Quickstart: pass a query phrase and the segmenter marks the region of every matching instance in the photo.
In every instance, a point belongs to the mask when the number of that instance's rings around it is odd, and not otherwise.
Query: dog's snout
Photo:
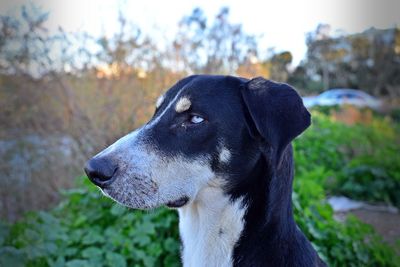
[[[88,177],[92,182],[98,186],[103,188],[108,186],[109,185],[113,182],[115,177],[114,175],[117,170],[117,166],[111,162],[111,161],[105,158],[95,158],[97,157],[90,159],[86,164],[84,169]]]

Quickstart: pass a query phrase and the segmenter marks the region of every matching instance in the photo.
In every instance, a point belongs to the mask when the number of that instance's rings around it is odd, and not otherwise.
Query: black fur
[[[310,125],[310,115],[304,106],[301,99],[295,90],[286,84],[280,84],[260,78],[256,78],[242,85],[241,90],[244,104],[246,108],[246,123],[253,138],[252,142],[257,142],[260,151],[258,161],[252,170],[242,179],[242,183],[229,192],[233,198],[244,196],[248,209],[244,219],[245,223],[244,229],[240,239],[234,249],[234,266],[325,266],[305,236],[299,229],[294,221],[291,200],[294,171],[292,148],[290,142]]]
[[[232,200],[243,198],[247,209],[244,218],[244,228],[233,252],[233,262],[235,266],[325,266],[307,239],[294,222],[291,199],[294,172],[292,148],[290,142],[310,125],[310,115],[304,106],[300,97],[294,89],[288,85],[259,78],[250,80],[229,76],[196,75],[188,77],[180,81],[167,91],[164,102],[157,109],[154,116],[148,123],[151,127],[144,126],[141,139],[159,152],[169,156],[179,155],[188,158],[195,158],[206,155],[213,172],[227,181],[224,191]],[[183,112],[177,112],[172,108],[166,109],[172,100],[184,96],[188,97],[191,102],[190,108]],[[231,156],[228,162],[224,162],[219,159],[221,145],[230,151]],[[88,176],[98,175],[98,171],[92,169],[98,165],[89,162],[86,169]],[[100,182],[91,177],[92,181],[100,186],[112,179],[112,175],[104,175]],[[204,118],[204,122],[197,124],[189,123],[192,115],[198,115]],[[106,168],[110,174],[115,172],[117,165]],[[222,235],[225,228],[218,233]]]
[[[190,112],[204,114],[208,119],[209,125],[188,135],[187,129],[184,133],[175,132],[180,138],[179,144],[165,141],[170,139],[174,136],[160,134],[161,129],[155,129],[158,146],[171,153],[177,150],[189,157],[204,153],[216,152],[218,140],[223,139],[224,144],[232,151],[233,156],[228,166],[221,166],[215,156],[212,164],[214,171],[228,177],[228,184],[226,191],[233,200],[243,196],[248,209],[244,219],[245,223],[244,230],[234,250],[233,261],[235,266],[324,266],[308,240],[298,228],[293,218],[291,201],[293,174],[293,156],[290,142],[310,125],[310,116],[297,92],[287,84],[282,84],[259,78],[249,80],[226,76],[191,76],[174,86],[165,102],[167,103],[183,86],[187,86],[185,95],[189,95],[193,105]],[[171,125],[170,119],[166,119],[166,124]],[[190,146],[185,138],[192,140]],[[199,147],[193,147],[193,143],[197,143]],[[165,124],[159,127],[166,129]]]

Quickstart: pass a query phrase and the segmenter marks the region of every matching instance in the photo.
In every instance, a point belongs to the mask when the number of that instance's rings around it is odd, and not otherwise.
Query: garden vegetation
[[[313,126],[294,142],[296,167],[293,200],[296,221],[325,261],[331,266],[399,266],[400,260],[394,249],[383,242],[370,226],[350,215],[344,223],[335,220],[333,210],[326,201],[326,195],[340,193],[359,199],[377,201],[400,206],[398,195],[400,188],[400,162],[396,160],[400,145],[398,138],[400,131],[399,125],[388,118],[373,117],[368,123],[358,123],[348,125],[336,120],[335,116],[313,111]],[[76,188],[63,192],[63,201],[54,209],[48,212],[41,211],[28,214],[24,219],[12,225],[2,224],[0,235],[0,266],[66,266],[70,267],[85,266],[180,266],[179,248],[178,219],[175,211],[164,208],[148,211],[133,211],[116,204],[101,194],[94,185],[90,184],[86,177],[79,177]]]

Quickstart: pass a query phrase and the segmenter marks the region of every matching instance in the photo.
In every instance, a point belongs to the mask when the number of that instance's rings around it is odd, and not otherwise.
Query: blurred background
[[[313,116],[313,126],[295,141],[296,174],[293,198],[296,220],[320,254],[332,266],[400,266],[400,216],[398,212],[400,205],[400,22],[398,1],[351,0],[327,1],[226,1],[77,1],[30,1],[0,2],[0,266],[179,266],[179,242],[176,213],[163,208],[150,212],[130,211],[111,202],[85,181],[82,168],[86,160],[114,141],[147,121],[154,111],[155,99],[180,79],[188,75],[201,73],[238,75],[249,78],[259,76],[290,84],[297,88]]]

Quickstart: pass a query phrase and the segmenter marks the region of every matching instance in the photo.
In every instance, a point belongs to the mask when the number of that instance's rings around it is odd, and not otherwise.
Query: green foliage
[[[399,258],[389,246],[383,243],[381,238],[374,232],[371,226],[362,223],[354,217],[350,216],[345,223],[341,223],[333,219],[333,210],[325,201],[325,193],[321,185],[321,177],[328,177],[331,173],[327,172],[324,168],[317,168],[315,171],[305,172],[300,176],[295,179],[294,187],[296,191],[293,196],[293,202],[296,222],[312,243],[314,247],[318,252],[321,258],[327,262],[329,266],[398,266]]]
[[[400,109],[399,107],[394,109],[391,112],[391,117],[398,123],[400,123]]]
[[[163,209],[148,212],[134,211],[125,208],[102,196],[94,186],[88,184],[78,189],[65,192],[66,199],[61,205],[51,212],[43,212],[31,213],[22,221],[15,224],[10,228],[3,228],[0,238],[0,261],[0,266],[56,266],[66,266],[70,267],[83,266],[179,266],[179,241],[176,213]]]
[[[382,242],[381,238],[367,225],[350,216],[345,223],[336,222],[332,209],[325,201],[326,194],[339,192],[363,199],[383,201],[400,205],[396,193],[399,189],[399,164],[396,159],[399,143],[397,139],[398,129],[389,121],[382,119],[373,120],[370,126],[357,125],[349,126],[331,120],[329,116],[315,111],[313,126],[295,142],[296,174],[294,185],[293,203],[296,221],[323,259],[331,266],[399,266],[400,260],[392,248]],[[150,212],[132,211],[122,207],[102,196],[94,186],[84,181],[77,189],[64,192],[65,200],[55,209],[49,212],[37,212],[29,214],[22,220],[11,226],[6,224],[0,225],[0,266],[180,266],[179,239],[176,213],[166,209],[158,209]]]
[[[355,199],[383,202],[400,206],[400,201],[398,193],[400,189],[400,162],[397,157],[400,150],[399,130],[398,125],[388,119],[375,117],[369,125],[356,124],[351,126],[333,120],[330,115],[332,109],[320,109],[313,112],[313,125],[295,142],[296,178],[294,182],[294,194],[293,198],[296,221],[318,251],[331,266],[399,266],[399,260],[390,248],[381,241],[372,228],[351,217],[343,224],[333,220],[333,211],[324,199],[326,194],[343,194]],[[333,107],[336,112],[338,107]]]
[[[378,202],[383,202],[400,207],[400,197],[398,193],[400,189],[400,162],[399,158],[400,146],[400,131],[398,125],[386,118],[374,118],[368,125],[356,124],[351,126],[338,122],[333,122],[329,115],[318,112],[313,112],[313,124],[310,130],[306,131],[295,143],[295,150],[296,170],[298,175],[323,167],[330,171],[321,182],[324,183],[327,193],[343,194],[353,198]]]

